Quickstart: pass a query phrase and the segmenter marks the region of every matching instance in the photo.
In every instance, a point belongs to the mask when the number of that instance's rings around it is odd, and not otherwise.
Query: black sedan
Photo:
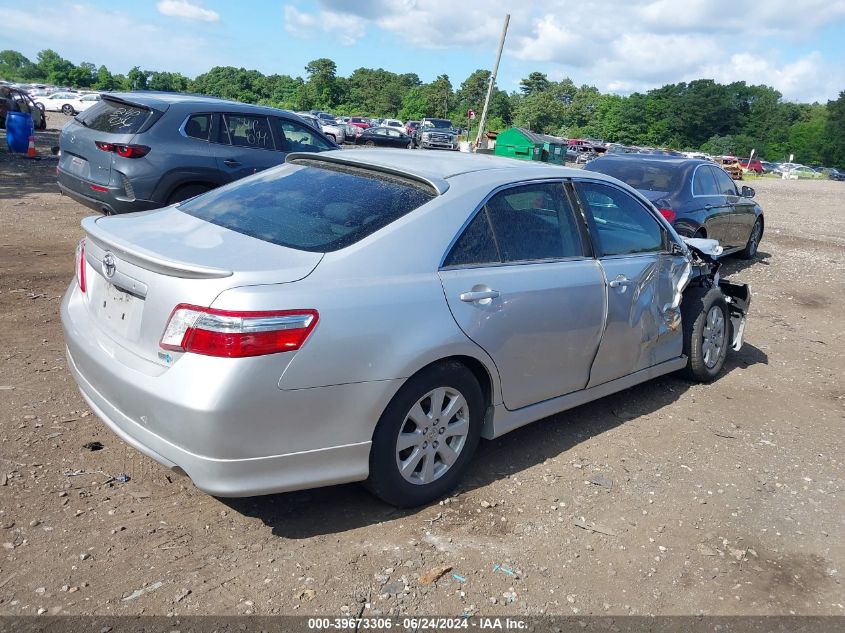
[[[589,163],[584,169],[613,176],[636,189],[649,200],[674,227],[679,234],[686,237],[702,237],[718,240],[726,253],[735,253],[742,258],[751,259],[755,256],[764,231],[764,219],[762,209],[754,200],[755,190],[745,185],[738,191],[736,184],[724,170],[708,161],[664,156],[623,154],[599,158]]]
[[[355,141],[355,145],[380,146],[402,148],[411,148],[412,138],[396,127],[374,127],[362,130],[361,134],[356,136]]]

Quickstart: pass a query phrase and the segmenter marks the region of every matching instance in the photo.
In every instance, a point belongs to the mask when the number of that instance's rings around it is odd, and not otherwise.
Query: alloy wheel
[[[467,441],[470,425],[469,407],[465,398],[459,391],[449,387],[439,387],[426,394],[416,402],[407,414],[398,434],[396,444],[396,464],[404,480],[417,485],[429,484],[443,476],[456,462]]]
[[[713,305],[707,313],[703,332],[702,351],[703,360],[706,366],[712,369],[718,362],[721,356],[721,352],[725,342],[725,318],[722,310],[719,306]]]

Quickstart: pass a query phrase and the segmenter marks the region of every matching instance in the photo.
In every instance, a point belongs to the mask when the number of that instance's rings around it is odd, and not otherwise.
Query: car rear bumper
[[[453,143],[449,143],[426,141],[420,141],[420,147],[428,149],[437,149],[456,150],[460,148],[457,142]]]
[[[371,435],[381,412],[398,386],[398,381],[378,381],[304,389],[285,390],[278,387],[279,375],[269,376],[256,388],[255,365],[243,364],[236,367],[231,362],[251,359],[214,359],[187,353],[171,366],[149,374],[119,360],[127,351],[120,349],[94,324],[73,283],[62,303],[61,314],[69,369],[89,407],[123,441],[166,467],[187,474],[201,491],[226,498],[267,494],[363,480],[368,476]],[[208,371],[208,361],[229,361]]]
[[[102,213],[113,214],[149,210],[161,207],[162,205],[153,201],[140,199],[126,199],[124,189],[110,186],[105,186],[93,183],[68,173],[59,168],[57,172],[57,183],[62,193],[70,197],[81,204]],[[98,187],[104,188],[108,191],[100,191],[91,188]]]

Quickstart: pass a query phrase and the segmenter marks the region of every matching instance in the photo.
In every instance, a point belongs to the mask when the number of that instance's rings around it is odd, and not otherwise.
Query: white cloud
[[[349,40],[362,37],[368,25],[391,32],[409,46],[426,49],[452,48],[494,52],[504,14],[511,14],[505,54],[524,68],[543,70],[551,77],[573,76],[577,83],[593,84],[604,90],[627,92],[698,78],[771,84],[789,99],[806,100],[835,97],[843,82],[840,59],[828,59],[818,52],[796,59],[787,54],[792,47],[809,45],[822,27],[845,22],[845,0],[768,0],[761,2],[718,0],[551,0],[515,4],[507,0],[465,0],[457,7],[453,0],[318,0],[320,12],[306,15],[318,21],[328,14],[362,21],[357,29],[348,33]]]
[[[354,44],[365,35],[366,27],[366,20],[360,16],[335,12],[330,10],[322,10],[318,13],[308,13],[302,12],[290,5],[285,5],[283,9],[286,32],[292,36],[304,39],[308,39],[318,35],[328,34],[336,39],[341,45],[350,46]]]
[[[157,3],[157,10],[164,15],[196,21],[215,22],[219,21],[220,17],[218,13],[212,10],[204,8],[187,0],[163,0]]]
[[[60,3],[56,6],[46,5],[34,13],[30,10],[7,7],[3,11],[5,45],[33,57],[37,51],[49,46],[75,63],[90,61],[98,65],[105,64],[113,72],[125,72],[136,64],[146,70],[178,70],[185,73],[205,72],[215,65],[226,63],[223,53],[202,37],[186,33],[181,29],[172,31],[152,24],[141,22],[134,16],[85,4]],[[133,33],[132,46],[127,46],[121,38],[92,36],[100,33]]]

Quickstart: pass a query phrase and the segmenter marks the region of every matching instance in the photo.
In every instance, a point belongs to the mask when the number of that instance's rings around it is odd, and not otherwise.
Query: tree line
[[[487,128],[496,131],[514,125],[569,138],[590,137],[631,145],[701,150],[713,154],[748,155],[753,148],[765,159],[780,161],[793,154],[796,162],[845,167],[845,90],[827,104],[787,103],[775,88],[741,82],[722,84],[706,79],[678,83],[626,96],[601,93],[595,86],[577,85],[569,78],[554,82],[541,72],[532,72],[520,82],[519,91],[493,90]],[[481,111],[491,73],[478,69],[456,87],[446,73],[425,84],[416,73],[395,73],[383,69],[359,68],[346,77],[338,75],[335,62],[324,57],[307,64],[304,75],[272,74],[230,66],[216,67],[191,79],[180,73],[144,70],[137,65],[124,75],[87,62],[76,65],[49,49],[39,52],[34,62],[15,50],[0,51],[0,77],[9,80],[45,83],[106,91],[127,90],[187,91],[294,110],[322,110],[338,114],[414,119],[429,116],[450,118],[458,125],[467,125],[467,110]]]

